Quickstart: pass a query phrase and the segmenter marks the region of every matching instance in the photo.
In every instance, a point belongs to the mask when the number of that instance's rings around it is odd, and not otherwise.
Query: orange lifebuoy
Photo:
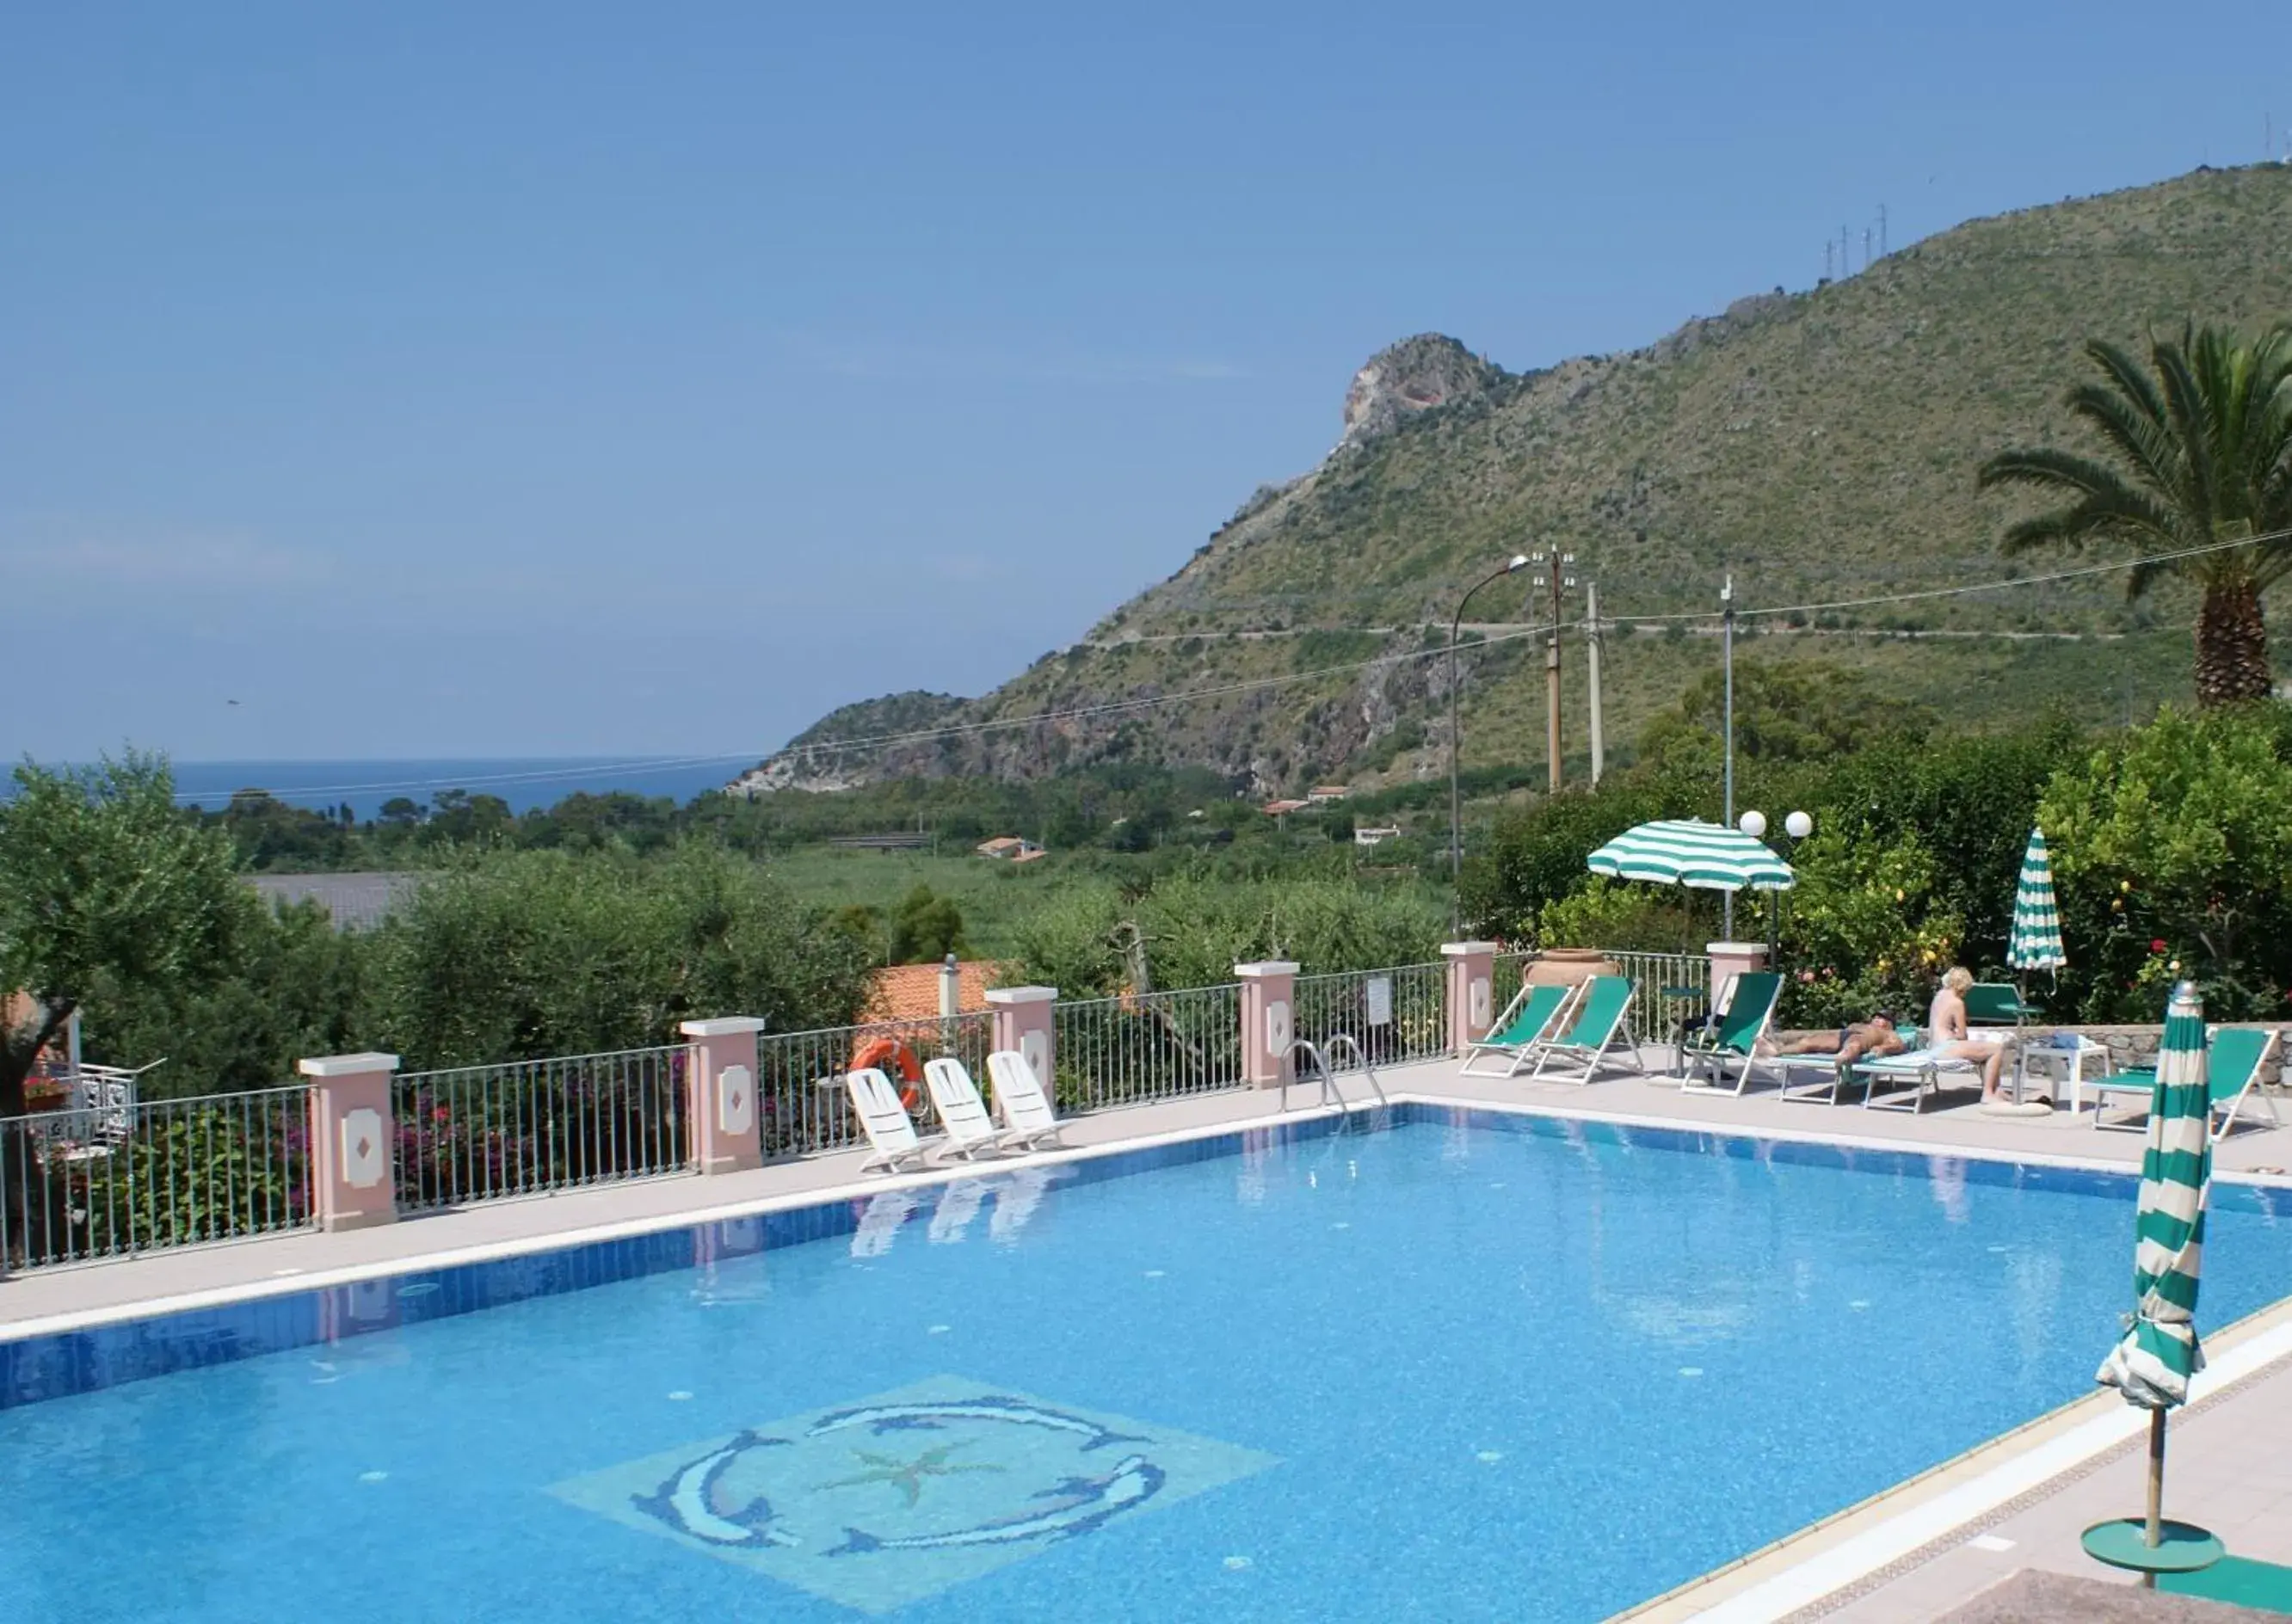
[[[903,1108],[913,1112],[922,1099],[919,1088],[924,1071],[915,1051],[903,1041],[894,1038],[879,1036],[861,1045],[855,1052],[849,1069],[853,1071],[883,1067],[888,1062],[901,1081],[900,1095]]]

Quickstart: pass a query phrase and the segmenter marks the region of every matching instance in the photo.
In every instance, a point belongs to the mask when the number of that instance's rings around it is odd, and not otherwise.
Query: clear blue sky
[[[1302,471],[1331,445],[1352,370],[1388,341],[1437,328],[1516,368],[1644,342],[1747,292],[1813,280],[1825,239],[1889,206],[1895,246],[1964,218],[2259,157],[2264,116],[2292,121],[2292,13],[2277,0],[2240,4],[1435,6],[966,6],[15,4],[0,12],[0,541],[10,692],[0,751],[77,758],[130,741],[190,758],[765,752],[831,704],[901,687],[981,691],[1176,567],[1258,482]]]

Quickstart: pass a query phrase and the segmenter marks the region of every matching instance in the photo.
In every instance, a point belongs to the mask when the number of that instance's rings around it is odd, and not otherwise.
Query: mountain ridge
[[[1128,759],[1210,766],[1271,789],[1328,775],[1376,781],[1432,774],[1445,764],[1446,620],[1463,585],[1512,551],[1572,550],[1608,615],[1704,612],[1728,572],[1749,605],[1822,604],[1949,583],[2046,574],[2046,563],[2003,559],[1995,545],[2015,502],[1974,491],[1973,469],[2004,443],[2067,438],[2059,396],[2079,374],[2087,335],[2132,342],[2188,316],[2250,328],[2292,311],[2292,167],[2225,169],[1967,221],[1813,290],[1750,294],[1637,349],[1510,373],[1444,334],[1420,334],[1379,350],[1355,374],[1333,452],[1300,477],[1260,487],[1169,576],[1114,609],[1081,639],[975,700],[935,695],[925,723],[912,695],[842,706],[733,787],[843,787],[884,776],[965,772],[1036,776],[1075,762]],[[2112,712],[2184,691],[2185,632],[2173,596],[2128,607],[2117,586],[2068,583],[1952,600],[1949,608],[1812,612],[1758,643],[1755,656],[1842,659],[1909,692],[1989,716],[2012,695]],[[1459,662],[1466,760],[1542,760],[1543,663],[1518,637]],[[1610,638],[1609,738],[1618,741],[1710,661],[1685,632]],[[1482,598],[1489,621],[1517,627],[1537,613],[1508,583]],[[1567,703],[1571,745],[1584,738],[1580,666],[1570,645]],[[844,741],[963,729],[859,748]]]

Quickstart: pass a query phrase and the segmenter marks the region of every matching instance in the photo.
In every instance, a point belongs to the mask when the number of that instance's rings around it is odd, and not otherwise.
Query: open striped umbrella
[[[2067,964],[2057,910],[2047,849],[2041,828],[2033,828],[2021,868],[2006,954],[2006,964],[2019,969],[2057,969]]]
[[[1733,892],[1747,888],[1763,890],[1788,889],[1796,883],[1792,869],[1763,844],[1738,830],[1696,821],[1656,821],[1631,829],[1593,852],[1586,861],[1590,872],[1615,878],[1679,884],[1692,888]]]
[[[2201,1002],[2192,985],[2183,981],[2172,994],[2159,1056],[2136,1210],[2135,1307],[2125,1335],[2096,1373],[2097,1382],[2118,1388],[2128,1403],[2151,1411],[2147,1543],[2159,1544],[2166,1411],[2187,1400],[2190,1379],[2205,1363],[2193,1323],[2199,1289],[2206,1196],[2210,1161],[2207,1042]]]

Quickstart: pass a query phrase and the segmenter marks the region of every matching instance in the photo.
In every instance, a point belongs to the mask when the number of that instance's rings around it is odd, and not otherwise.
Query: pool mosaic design
[[[1278,1463],[1270,1455],[1143,1422],[1027,1395],[963,1377],[946,1376],[692,1443],[552,1486],[550,1492],[571,1504],[866,1612],[884,1613],[1131,1516],[1142,1515]]]
[[[1002,1618],[1599,1620],[2085,1393],[2129,1290],[2131,1178],[1997,1162],[1408,1105],[1337,1132],[1327,1120],[1066,1163],[988,1167],[946,1185],[0,1347],[0,1494],[14,1510],[0,1557],[10,1622],[224,1624],[353,1614],[364,1624],[548,1618],[555,1624],[892,1616],[920,1624]],[[2204,1304],[2212,1326],[2292,1292],[2292,1199],[2227,1184],[2216,1187]]]

